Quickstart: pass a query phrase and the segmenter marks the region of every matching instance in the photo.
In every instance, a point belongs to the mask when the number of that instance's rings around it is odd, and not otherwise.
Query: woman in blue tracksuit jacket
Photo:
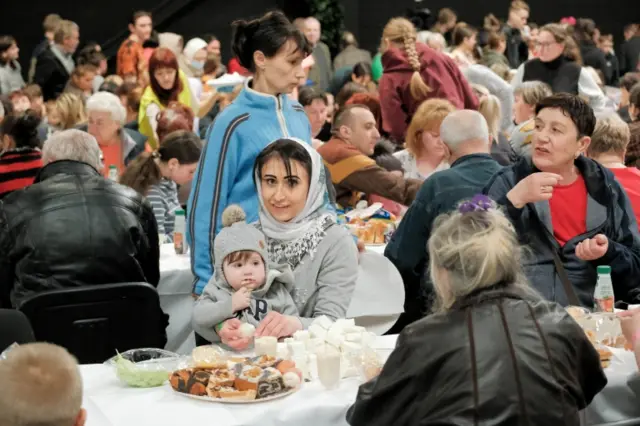
[[[271,12],[258,19],[250,21],[238,21],[234,22],[233,51],[242,65],[254,72],[254,78],[249,80],[234,102],[220,113],[208,131],[207,142],[194,177],[188,204],[188,219],[187,240],[191,248],[191,263],[195,279],[194,292],[199,295],[213,274],[213,240],[222,227],[221,216],[224,209],[231,204],[239,204],[246,213],[248,222],[257,221],[259,209],[257,195],[253,181],[253,166],[258,154],[271,142],[283,137],[295,137],[311,143],[310,124],[302,106],[287,96],[305,77],[301,64],[303,59],[311,52],[303,34],[280,12]]]

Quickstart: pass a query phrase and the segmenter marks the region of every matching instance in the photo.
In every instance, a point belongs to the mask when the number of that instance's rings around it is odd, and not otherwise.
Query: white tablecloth
[[[404,287],[401,276],[393,264],[381,255],[373,252],[365,252],[360,255],[359,276],[351,303],[347,312],[347,317],[356,318],[356,323],[365,327],[376,334],[383,334],[393,326],[404,309]],[[195,345],[191,323],[191,316],[194,300],[192,296],[193,278],[190,268],[190,260],[188,255],[176,255],[172,244],[163,244],[161,248],[161,256],[160,261],[161,277],[158,289],[162,309],[171,317],[167,331],[168,341],[165,349],[182,354],[189,354]]]
[[[81,369],[84,387],[84,408],[88,411],[87,426],[130,426],[151,425],[158,426],[195,425],[244,426],[248,425],[271,426],[346,426],[345,414],[355,399],[360,380],[354,377],[342,380],[338,388],[327,392],[318,381],[305,383],[299,391],[282,399],[264,403],[244,404],[226,404],[194,400],[183,396],[173,391],[168,384],[158,388],[144,389],[126,388],[116,377],[112,368],[102,365],[82,365]],[[384,336],[378,338],[376,346],[381,349],[394,347],[396,336]]]
[[[190,268],[190,259],[188,254],[182,255],[177,255],[172,244],[162,244],[160,252],[160,281],[157,288],[159,294],[161,307],[170,317],[167,329],[167,344],[164,348],[170,351],[185,354],[189,353],[195,346],[194,334],[191,325],[191,315],[193,303],[192,291],[194,278]]]
[[[84,388],[84,407],[88,412],[87,426],[136,426],[143,425],[168,426],[194,424],[213,424],[223,426],[249,425],[266,426],[344,426],[346,412],[355,399],[360,382],[358,378],[343,379],[337,389],[326,391],[318,381],[305,383],[299,391],[282,399],[263,403],[234,405],[194,400],[177,394],[167,385],[158,388],[144,389],[127,388],[117,379],[112,368],[102,365],[82,365],[81,370]],[[585,426],[623,426],[640,424],[640,402],[626,384],[626,380],[635,370],[628,362],[614,359],[611,366],[606,371],[609,382],[607,386],[584,412]],[[389,353],[394,346],[397,336],[379,336],[376,342],[376,348]],[[627,409],[620,410],[625,405]]]

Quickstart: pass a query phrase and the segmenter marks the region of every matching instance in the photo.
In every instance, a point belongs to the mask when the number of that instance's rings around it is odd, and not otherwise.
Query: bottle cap
[[[603,265],[605,266],[598,266],[597,269],[597,273],[600,274],[610,274],[611,272],[611,267],[609,266]]]
[[[109,169],[117,169],[117,166],[115,165],[111,165],[110,164]]]
[[[185,211],[182,209],[176,209],[175,211],[175,215],[178,216],[185,216]]]

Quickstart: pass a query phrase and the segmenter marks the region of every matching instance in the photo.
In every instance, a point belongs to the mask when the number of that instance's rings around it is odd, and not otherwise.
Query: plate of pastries
[[[300,388],[302,381],[302,374],[293,361],[280,359],[269,355],[250,357],[239,357],[221,358],[216,356],[194,362],[194,366],[177,370],[172,373],[169,380],[172,389],[182,395],[193,398],[212,402],[235,403],[249,403],[262,402],[285,397],[295,392]]]

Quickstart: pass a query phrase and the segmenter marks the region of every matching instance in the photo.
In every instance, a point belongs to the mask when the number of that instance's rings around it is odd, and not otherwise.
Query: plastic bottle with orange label
[[[186,220],[185,211],[181,209],[177,209],[175,212],[174,231],[173,236],[174,246],[176,254],[185,254],[187,250],[186,242],[185,238],[186,226]]]
[[[597,268],[598,278],[594,293],[595,311],[600,312],[614,312],[614,291],[611,278],[611,270],[610,266],[598,266]]]

